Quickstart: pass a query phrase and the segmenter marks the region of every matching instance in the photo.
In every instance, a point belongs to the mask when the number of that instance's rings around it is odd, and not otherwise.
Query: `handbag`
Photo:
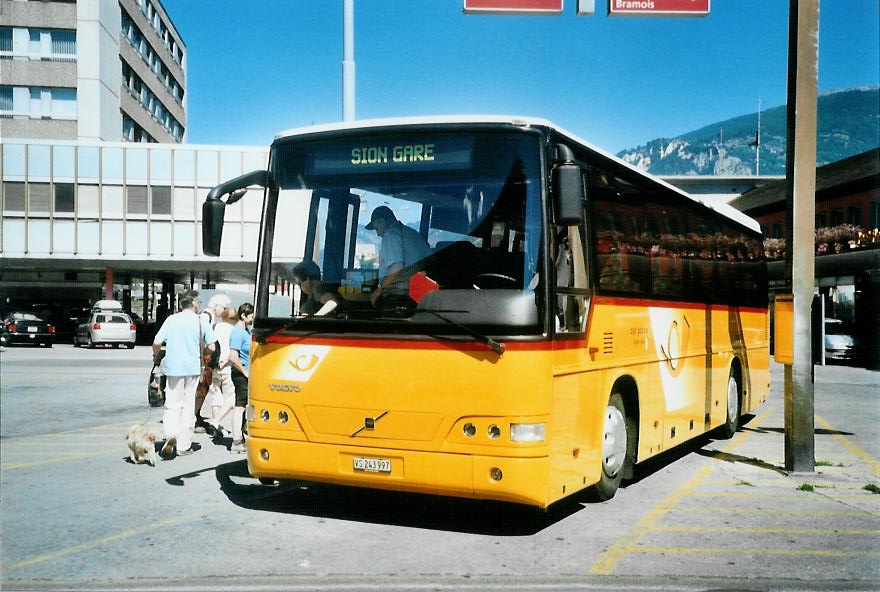
[[[200,356],[202,364],[196,391],[194,412],[197,418],[206,398],[213,380],[213,371],[208,362],[208,357],[210,353],[205,353],[206,349],[201,327],[201,323],[199,321],[199,340],[201,356]],[[219,351],[219,343],[217,343],[214,348]]]
[[[165,394],[166,378],[159,365],[154,365],[150,373],[150,377],[148,383],[148,402],[151,407],[160,407],[164,405],[165,401]]]

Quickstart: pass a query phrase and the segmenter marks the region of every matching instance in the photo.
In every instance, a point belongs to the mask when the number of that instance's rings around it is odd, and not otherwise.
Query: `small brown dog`
[[[157,434],[149,430],[142,425],[135,425],[129,431],[126,438],[128,447],[130,451],[129,457],[132,463],[139,464],[145,462],[155,467],[158,461],[158,456],[155,449],[155,443],[158,438]]]

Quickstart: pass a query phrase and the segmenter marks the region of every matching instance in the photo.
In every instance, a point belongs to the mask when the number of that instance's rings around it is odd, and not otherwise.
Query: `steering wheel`
[[[473,276],[470,281],[477,289],[508,288],[517,288],[519,283],[516,278],[504,274],[494,273],[481,273]]]

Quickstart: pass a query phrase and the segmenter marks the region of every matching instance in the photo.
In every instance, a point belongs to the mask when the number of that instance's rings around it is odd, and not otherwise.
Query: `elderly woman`
[[[294,281],[299,285],[306,298],[300,307],[300,314],[307,315],[321,316],[329,314],[339,305],[340,298],[335,289],[326,287],[322,282],[320,268],[312,261],[302,261],[294,267],[293,272]]]

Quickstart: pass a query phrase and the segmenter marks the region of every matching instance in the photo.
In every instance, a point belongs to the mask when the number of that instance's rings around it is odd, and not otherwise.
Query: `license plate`
[[[38,328],[36,327],[30,326],[32,327],[27,327],[28,332],[36,333],[38,330]]]
[[[368,458],[360,457],[354,457],[353,462],[353,468],[357,471],[361,471],[383,473],[391,473],[391,461],[388,459]]]

